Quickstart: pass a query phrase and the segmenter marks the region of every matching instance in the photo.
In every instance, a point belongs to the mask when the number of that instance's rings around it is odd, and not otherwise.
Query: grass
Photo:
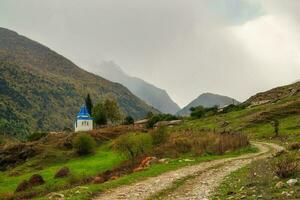
[[[92,184],[74,188],[58,192],[65,195],[65,199],[72,200],[83,200],[88,199],[97,193],[123,185],[126,185],[143,180],[149,177],[154,177],[159,175],[165,172],[178,169],[182,167],[196,164],[213,160],[231,157],[235,157],[247,153],[254,153],[258,151],[255,147],[250,147],[228,153],[224,155],[207,155],[199,157],[183,157],[179,159],[172,160],[172,161],[166,164],[156,164],[152,166],[147,170],[134,173],[121,177],[119,179],[111,181],[101,184]],[[184,162],[183,159],[187,159],[194,160],[191,162]],[[38,198],[41,200],[48,199],[45,197],[41,197],[43,198]]]
[[[31,178],[29,177],[36,173],[41,174],[47,183],[37,188],[39,190],[50,190],[52,189],[61,187],[68,184],[69,178],[58,179],[54,179],[54,175],[61,167],[66,166],[69,168],[73,177],[85,177],[92,176],[110,169],[112,169],[120,164],[125,158],[119,154],[109,149],[108,144],[100,146],[97,150],[96,153],[88,156],[80,157],[64,162],[53,163],[41,170],[33,170],[29,163],[33,163],[33,160],[28,162],[21,166],[15,169],[17,171],[21,169],[26,169],[31,167],[30,172],[26,172],[19,176],[9,176],[9,172],[0,172],[0,195],[8,194],[12,194],[15,190],[17,186],[22,180]],[[26,165],[27,167],[23,166]]]
[[[212,199],[214,200],[237,199],[243,199],[243,198],[252,200],[259,199],[264,199],[268,200],[275,199],[300,199],[300,185],[299,183],[294,186],[287,186],[286,181],[290,179],[284,179],[274,178],[274,175],[270,169],[270,165],[269,161],[261,160],[253,163],[234,172],[230,174],[218,188],[215,194]],[[275,186],[281,180],[285,185],[281,188],[276,188]],[[290,194],[289,198],[284,194],[281,193],[286,192]],[[290,178],[296,178],[300,175],[299,173]]]

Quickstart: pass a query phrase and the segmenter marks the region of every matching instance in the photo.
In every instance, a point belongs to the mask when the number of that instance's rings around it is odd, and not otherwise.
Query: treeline
[[[202,106],[199,106],[190,108],[191,114],[190,113],[191,118],[197,119],[199,118],[211,116],[219,114],[223,114],[231,112],[236,111],[242,110],[248,107],[250,105],[245,103],[244,103],[242,104],[236,105],[232,104],[227,106],[223,108],[219,108],[218,106],[210,107],[211,108],[206,108]]]

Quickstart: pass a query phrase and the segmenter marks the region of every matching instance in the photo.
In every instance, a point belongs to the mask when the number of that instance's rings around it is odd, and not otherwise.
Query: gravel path
[[[283,148],[274,144],[256,143],[255,144],[260,150],[260,152],[255,154],[249,154],[234,158],[228,158],[206,162],[191,166],[184,167],[180,169],[164,173],[156,177],[152,177],[134,184],[122,186],[105,192],[98,195],[94,200],[133,200],[148,199],[165,189],[172,188],[172,184],[176,181],[191,176],[196,177],[192,179],[189,179],[176,189],[165,196],[164,196],[159,199],[186,199],[190,200],[195,199],[199,199],[203,200],[208,199],[213,190],[221,183],[225,176],[229,175],[232,172],[248,164],[255,159],[261,159],[270,156],[274,151],[278,151]]]

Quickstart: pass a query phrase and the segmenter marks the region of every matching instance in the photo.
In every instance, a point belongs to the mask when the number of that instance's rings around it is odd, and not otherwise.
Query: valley
[[[45,46],[13,31],[0,27],[0,200],[35,199],[44,200],[133,199],[214,199],[218,200],[237,199],[300,199],[300,81],[255,94],[242,103],[231,97],[210,93],[202,93],[182,109],[171,99],[167,92],[143,80],[129,75],[113,62],[104,62],[99,66],[87,66],[90,72],[84,70],[68,59]]]

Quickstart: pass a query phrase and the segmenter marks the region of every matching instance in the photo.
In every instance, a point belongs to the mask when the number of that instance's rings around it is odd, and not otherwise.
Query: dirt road
[[[221,183],[224,178],[232,172],[248,164],[256,159],[262,159],[272,155],[274,152],[282,150],[282,147],[274,144],[260,143],[253,143],[260,149],[259,153],[243,155],[239,157],[222,159],[206,162],[191,166],[184,167],[174,171],[167,172],[156,177],[152,177],[137,183],[116,188],[105,192],[95,197],[94,200],[113,200],[111,199],[129,200],[155,199],[154,196],[162,191],[168,191],[164,195],[159,197],[159,199],[176,199],[185,200],[198,199],[203,200],[208,199],[216,187]],[[182,180],[182,184],[178,187],[174,187],[174,182]]]

